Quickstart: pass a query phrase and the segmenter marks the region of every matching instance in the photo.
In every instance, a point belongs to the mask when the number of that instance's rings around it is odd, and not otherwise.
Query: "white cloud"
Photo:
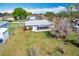
[[[1,13],[12,13],[14,11],[12,10],[0,10]]]
[[[24,9],[30,12],[36,13],[40,13],[51,12],[57,13],[61,11],[65,11],[68,10],[64,7],[60,6],[59,7],[49,8],[42,8],[30,9]]]
[[[60,7],[47,8],[41,8],[29,9],[24,8],[26,11],[34,13],[39,13],[52,12],[57,13],[61,11],[66,11],[66,8],[62,6],[58,6]],[[4,10],[0,11],[3,13],[6,12],[10,13],[14,11],[12,10]]]

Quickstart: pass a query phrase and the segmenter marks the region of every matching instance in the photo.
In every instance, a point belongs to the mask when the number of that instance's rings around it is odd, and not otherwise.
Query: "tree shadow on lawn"
[[[65,40],[67,38],[61,38],[64,39],[63,41],[67,46],[67,43],[70,43],[74,45],[79,48],[79,39],[75,40]],[[45,32],[46,37],[49,38],[54,38],[58,39],[58,36],[57,38],[54,34],[53,36],[50,32]]]
[[[68,42],[74,45],[79,48],[79,40],[78,39],[76,40],[66,40],[63,42]]]
[[[52,34],[48,31],[44,33],[46,34],[45,35],[49,38],[58,38],[56,36]]]

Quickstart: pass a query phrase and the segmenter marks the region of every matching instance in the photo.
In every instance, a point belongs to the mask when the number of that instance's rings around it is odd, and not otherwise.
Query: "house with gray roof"
[[[52,23],[47,20],[29,20],[25,22],[26,29],[29,29],[30,26],[32,29],[32,31],[37,31],[35,32],[44,31],[50,31],[51,29],[52,24],[51,26]]]

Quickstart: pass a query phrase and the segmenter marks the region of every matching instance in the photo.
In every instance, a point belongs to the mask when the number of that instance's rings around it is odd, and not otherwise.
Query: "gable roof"
[[[6,28],[0,28],[0,33],[3,33],[9,29]]]
[[[5,24],[9,24],[8,23],[7,21],[1,21],[0,23],[0,27],[1,26]]]
[[[46,20],[28,20],[30,21],[26,21],[25,24],[27,26],[48,26],[52,24],[48,21]]]

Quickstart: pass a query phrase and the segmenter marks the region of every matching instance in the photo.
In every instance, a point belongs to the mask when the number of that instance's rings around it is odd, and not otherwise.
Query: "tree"
[[[20,8],[16,8],[12,14],[13,16],[16,20],[21,19],[26,19],[27,15],[27,13],[24,9]]]
[[[71,14],[72,12],[71,17],[75,18],[79,18],[79,11],[72,11]]]
[[[68,16],[69,16],[69,20],[73,19],[72,18],[71,15],[72,15],[71,11],[72,12],[73,5],[68,6],[66,7]]]
[[[32,15],[32,12],[27,12],[28,17],[29,16]]]
[[[55,15],[53,12],[46,12],[45,16],[50,20],[53,20],[51,19],[56,16]]]
[[[68,16],[67,12],[62,11],[57,14],[59,17],[68,17]]]
[[[76,3],[66,7],[67,10],[67,13],[68,13],[69,17],[70,20],[73,20],[73,18],[79,18],[79,11],[78,10],[79,9],[79,4],[78,3]],[[75,10],[73,10],[74,8]],[[76,11],[75,10],[76,10]]]
[[[79,9],[79,3],[76,3],[72,5],[77,9],[78,7]]]

